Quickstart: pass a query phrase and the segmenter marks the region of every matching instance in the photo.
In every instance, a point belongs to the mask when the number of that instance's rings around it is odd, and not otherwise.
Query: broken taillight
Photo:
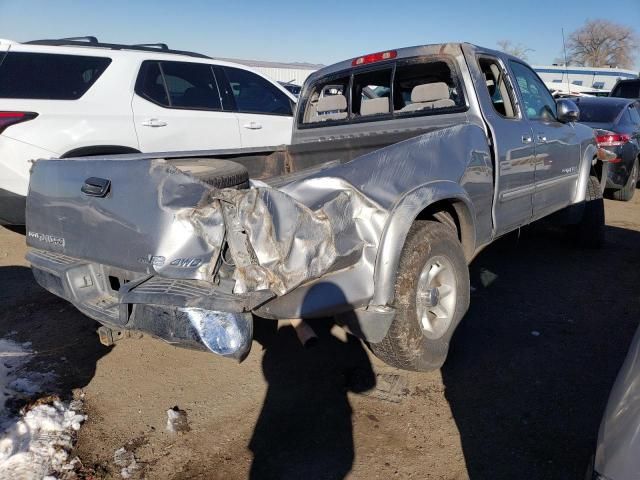
[[[36,118],[39,114],[32,112],[16,112],[0,111],[0,133],[10,126]]]

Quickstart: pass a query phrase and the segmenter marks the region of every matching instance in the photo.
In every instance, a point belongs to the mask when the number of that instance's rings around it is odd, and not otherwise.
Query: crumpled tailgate
[[[48,160],[36,162],[32,170],[26,213],[27,244],[33,247],[132,271],[185,279],[210,279],[218,261],[225,234],[223,217],[217,202],[207,201],[212,188],[182,172],[163,159],[120,159],[86,158],[82,159]]]

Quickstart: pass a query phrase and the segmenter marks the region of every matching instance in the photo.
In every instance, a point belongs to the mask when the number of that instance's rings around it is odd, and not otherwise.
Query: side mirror
[[[580,116],[580,112],[578,107],[572,100],[566,99],[559,99],[556,101],[557,109],[557,117],[560,122],[565,123],[577,122]]]

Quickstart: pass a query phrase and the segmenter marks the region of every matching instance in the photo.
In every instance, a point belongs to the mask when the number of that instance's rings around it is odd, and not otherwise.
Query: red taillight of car
[[[0,111],[0,133],[10,126],[36,118],[39,114],[32,112],[14,112]]]
[[[397,51],[393,50],[391,51],[379,52],[362,56],[354,59],[352,62],[352,66],[360,66],[368,64],[375,63],[381,61],[393,59],[397,57]]]
[[[619,146],[623,145],[631,140],[631,135],[627,134],[620,134],[612,132],[599,132],[596,136],[596,141],[599,147],[606,147]]]

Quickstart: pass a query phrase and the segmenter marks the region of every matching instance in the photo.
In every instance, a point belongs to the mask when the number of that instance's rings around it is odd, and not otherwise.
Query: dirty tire
[[[629,201],[633,198],[636,188],[636,184],[638,183],[639,169],[639,161],[640,160],[636,159],[633,166],[627,182],[623,188],[613,192],[612,194],[612,198],[619,201]]]
[[[227,160],[198,158],[191,159],[183,159],[176,161],[169,161],[172,165],[181,170],[216,188],[248,188],[249,175],[248,170],[241,164]]]
[[[600,249],[604,244],[605,230],[605,216],[601,185],[599,180],[596,176],[591,176],[588,181],[585,202],[585,206],[582,219],[575,227],[575,234],[578,245],[584,248]]]
[[[427,371],[436,369],[442,366],[448,353],[449,343],[455,329],[469,307],[469,271],[461,245],[454,230],[450,226],[434,221],[417,221],[411,227],[401,254],[395,286],[395,301],[396,315],[386,335],[381,342],[369,345],[374,354],[389,365],[403,369],[419,371]],[[455,283],[455,300],[450,322],[446,330],[438,338],[429,338],[424,334],[418,317],[416,300],[419,281],[423,268],[435,259],[444,257],[449,263]]]

